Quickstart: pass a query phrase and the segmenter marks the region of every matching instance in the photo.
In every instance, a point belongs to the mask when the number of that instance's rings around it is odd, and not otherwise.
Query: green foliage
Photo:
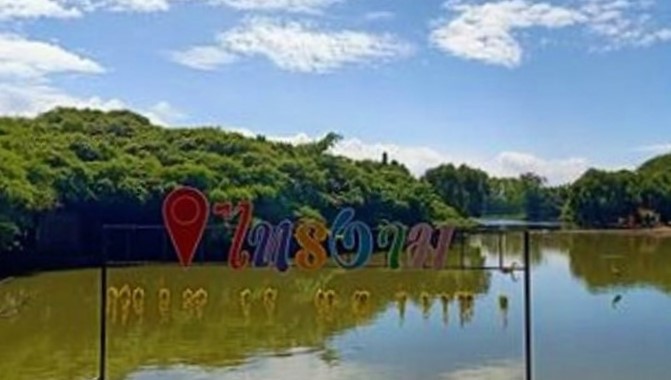
[[[16,239],[36,229],[40,215],[58,210],[77,213],[86,223],[85,233],[93,234],[103,223],[160,223],[160,204],[166,193],[177,185],[190,185],[205,191],[213,201],[236,201],[248,199],[254,202],[256,217],[273,222],[298,216],[330,219],[339,207],[350,206],[356,208],[358,218],[372,223],[384,219],[413,223],[421,220],[439,222],[464,220],[460,214],[442,200],[428,184],[413,177],[407,169],[395,162],[391,164],[368,161],[355,161],[326,153],[342,137],[332,132],[317,142],[295,146],[248,137],[214,128],[163,128],[151,125],[147,118],[125,111],[106,112],[60,108],[31,119],[0,117],[0,251],[7,249]]]
[[[457,167],[451,164],[447,164],[428,170],[423,178],[433,186],[444,201],[452,205],[459,211],[464,214],[477,217],[482,216],[485,209],[485,204],[490,192],[487,173],[481,170],[471,168],[465,165]]]
[[[602,227],[628,225],[632,223],[640,225],[651,225],[651,214],[657,215],[660,222],[667,222],[671,220],[671,169],[659,164],[668,160],[667,156],[663,156],[645,163],[638,171],[631,171],[623,170],[615,172],[610,172],[592,169],[587,172],[571,186],[569,200],[565,209],[566,218],[580,225]]]
[[[554,220],[558,218],[565,196],[565,192],[559,188],[548,187],[544,178],[531,173],[524,174],[518,178],[498,178],[490,177],[486,172],[463,165],[456,167],[451,164],[445,164],[427,171],[424,178],[435,190],[440,196],[443,202],[452,205],[463,214],[475,217],[490,216],[523,217],[529,220]]]
[[[637,174],[629,171],[608,172],[595,169],[591,169],[572,185],[568,205],[573,221],[583,226],[607,227],[621,224],[621,219],[635,214],[637,205],[639,204],[639,189],[637,185]]]
[[[654,158],[646,162],[639,167],[638,172],[645,175],[652,175],[664,173],[671,174],[671,154],[666,154]]]

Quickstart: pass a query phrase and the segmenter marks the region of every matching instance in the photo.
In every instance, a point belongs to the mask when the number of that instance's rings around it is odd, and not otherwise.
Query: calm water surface
[[[379,379],[510,380],[523,378],[522,275],[477,271],[404,271],[395,273],[378,267],[351,272],[327,269],[309,275],[295,270],[286,276],[263,270],[233,272],[221,266],[199,266],[185,271],[173,265],[111,270],[108,290],[109,378],[116,380],[249,379]],[[667,379],[671,367],[671,239],[591,234],[587,235],[547,234],[533,237],[533,306],[536,378],[541,380],[578,379]],[[98,343],[98,272],[93,269],[42,274],[0,282],[0,380],[51,380],[94,379],[97,375]],[[506,264],[520,261],[521,237],[510,235],[499,242],[496,237],[473,238],[465,252],[467,265],[497,262],[496,251],[503,249]]]

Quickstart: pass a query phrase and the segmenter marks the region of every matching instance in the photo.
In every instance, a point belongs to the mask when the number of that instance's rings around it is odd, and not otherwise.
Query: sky
[[[554,185],[574,180],[590,166],[609,169],[634,168],[652,156],[671,150],[671,2],[657,0],[103,0],[0,0],[0,114],[31,116],[60,105],[109,109],[128,108],[166,126],[210,125],[289,142],[312,141],[333,130],[345,137],[332,151],[355,159],[380,158],[385,151],[418,174],[441,163],[466,163],[504,177],[534,170]]]

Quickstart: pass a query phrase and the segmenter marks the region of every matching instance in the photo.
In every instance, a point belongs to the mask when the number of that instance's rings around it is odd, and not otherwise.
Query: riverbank
[[[564,229],[553,231],[557,233],[572,234],[608,234],[615,235],[638,236],[644,236],[664,238],[671,238],[671,227],[667,226],[662,227],[648,228],[620,229]]]

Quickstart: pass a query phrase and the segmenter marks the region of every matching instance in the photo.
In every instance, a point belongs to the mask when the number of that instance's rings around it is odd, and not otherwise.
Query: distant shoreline
[[[574,227],[563,224],[559,221],[549,221],[533,222],[516,219],[507,219],[483,218],[474,220],[483,227],[529,227],[542,229],[545,227],[549,228],[553,233],[574,234],[604,234],[630,236],[643,236],[671,238],[671,226],[663,226],[651,228],[646,228],[642,227],[636,228],[594,228]]]
[[[561,229],[554,232],[558,233],[573,234],[609,234],[627,236],[643,236],[671,238],[671,227],[667,226],[662,227],[648,228],[617,229]]]

